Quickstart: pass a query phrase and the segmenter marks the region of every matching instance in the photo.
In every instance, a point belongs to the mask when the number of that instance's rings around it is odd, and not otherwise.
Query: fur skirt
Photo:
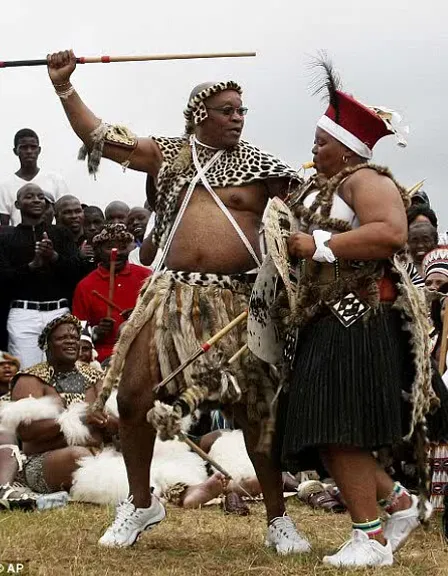
[[[153,337],[148,344],[148,352],[151,362],[157,362],[162,380],[195,352],[206,341],[248,308],[254,277],[246,274],[228,276],[224,275],[166,271],[150,279],[143,288],[136,306],[117,343],[103,390],[111,389],[118,385],[130,346],[144,326],[151,324]],[[230,365],[226,363],[246,342],[247,322],[243,321],[161,390],[160,398],[171,403],[187,390],[195,386],[205,386],[208,392],[208,400],[220,404],[242,402],[247,408],[248,418],[254,422],[270,418],[270,408],[275,392],[275,387],[266,365],[248,351]]]

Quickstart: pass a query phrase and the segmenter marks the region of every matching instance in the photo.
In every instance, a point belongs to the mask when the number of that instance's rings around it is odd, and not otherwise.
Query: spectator
[[[52,225],[53,224],[54,216],[55,199],[53,195],[51,193],[47,192],[44,191],[45,200],[46,208],[44,215],[44,219],[45,221],[48,225]]]
[[[55,172],[45,171],[39,168],[37,163],[41,150],[38,135],[32,130],[26,128],[18,131],[14,138],[14,154],[19,158],[20,164],[19,170],[9,178],[0,184],[0,225],[7,225],[10,223],[14,226],[20,223],[20,213],[16,206],[17,191],[21,188],[28,182],[35,184],[43,190],[52,194],[56,200],[63,195],[68,193],[68,189],[66,184],[62,177]]]
[[[20,452],[15,433],[8,430],[2,424],[2,413],[10,404],[11,397],[9,389],[11,381],[20,368],[20,363],[18,359],[6,353],[0,351],[0,508],[3,507],[9,510],[15,509],[30,510],[34,508],[36,504],[36,497],[26,488],[20,487],[14,480],[19,469],[22,464],[22,456]]]
[[[93,345],[92,332],[90,327],[87,322],[83,321],[82,324],[82,330],[80,340],[80,348],[78,360],[83,363],[88,364],[97,370],[102,371],[101,365],[97,360],[98,354]]]
[[[137,247],[140,247],[143,241],[144,236],[145,232],[151,213],[147,209],[139,207],[133,207],[129,212],[126,223],[128,231],[132,234],[137,245]]]
[[[431,208],[429,203],[421,203],[413,204],[407,211],[408,227],[415,223],[424,222],[429,222],[438,230],[438,221],[436,213]],[[438,231],[438,243],[441,246],[448,244],[448,233],[442,233]]]
[[[442,285],[448,283],[448,247],[439,247],[426,254],[423,260],[422,265],[425,282],[426,287],[430,290],[438,291]]]
[[[71,232],[77,245],[81,246],[84,241],[84,232],[83,228],[84,218],[84,213],[79,199],[72,195],[64,195],[55,203],[55,210],[56,224],[64,227]]]
[[[140,260],[140,247],[143,241],[151,214],[149,210],[139,207],[135,207],[130,210],[127,220],[127,226],[128,230],[134,237],[137,246],[129,253],[129,262],[140,266],[144,266]]]
[[[78,319],[67,313],[47,324],[39,337],[39,347],[46,352],[47,361],[20,372],[12,381],[12,398],[18,423],[17,432],[23,444],[23,449],[27,457],[23,467],[23,472],[26,483],[33,490],[41,494],[70,489],[73,471],[77,468],[77,461],[84,456],[90,455],[92,447],[101,445],[105,434],[117,432],[117,420],[98,414],[87,414],[87,404],[95,401],[103,375],[89,366],[77,362],[79,348],[81,325]],[[7,418],[6,410],[2,415]]]
[[[416,268],[419,275],[423,277],[422,264],[423,260],[426,254],[438,246],[438,236],[436,228],[430,222],[419,222],[410,226],[408,233],[408,241],[409,253]]]
[[[126,229],[125,224],[107,224],[101,232],[93,240],[96,259],[99,263],[97,269],[81,280],[76,288],[73,301],[73,313],[82,320],[86,320],[93,329],[93,338],[98,355],[98,359],[101,363],[111,355],[120,325],[125,321],[119,310],[124,311],[134,308],[140,290],[144,281],[149,275],[149,271],[144,268],[128,263],[128,256],[133,244],[133,237]],[[113,248],[118,249],[114,285],[114,302],[118,309],[112,308],[108,316],[108,304],[93,292],[108,298],[109,288],[110,255]]]
[[[9,233],[0,236],[0,279],[10,301],[10,308],[7,324],[9,339],[8,349],[11,354],[18,357],[24,368],[41,361],[44,357],[37,344],[38,337],[43,328],[50,320],[67,312],[74,286],[79,275],[79,257],[71,234],[63,228],[47,224],[43,219],[45,211],[45,197],[41,188],[35,184],[28,183],[19,190],[16,204],[21,214],[22,222]]]
[[[413,223],[429,222],[437,231],[438,225],[438,220],[435,212],[431,209],[429,205],[424,203],[414,204],[407,210],[408,229]]]
[[[430,208],[430,201],[428,196],[424,190],[420,189],[412,195],[411,200],[411,204],[414,205],[426,205]]]
[[[105,211],[105,215],[106,223],[121,223],[126,224],[127,218],[130,211],[129,206],[125,203],[121,201],[113,201],[106,207]]]
[[[86,240],[89,245],[92,245],[92,241],[94,236],[100,233],[103,228],[105,224],[105,219],[104,215],[102,211],[99,207],[95,206],[87,206],[84,210],[84,235]]]
[[[4,401],[9,399],[9,389],[10,381],[20,368],[20,363],[18,359],[5,352],[0,351],[0,402]]]

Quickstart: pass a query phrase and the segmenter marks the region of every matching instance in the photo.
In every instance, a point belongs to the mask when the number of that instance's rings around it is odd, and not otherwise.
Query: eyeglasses
[[[248,108],[246,107],[238,107],[238,108],[231,106],[225,106],[223,107],[218,107],[214,108],[210,107],[207,107],[208,110],[212,110],[217,111],[226,116],[230,117],[236,114],[239,116],[244,116],[248,113]]]

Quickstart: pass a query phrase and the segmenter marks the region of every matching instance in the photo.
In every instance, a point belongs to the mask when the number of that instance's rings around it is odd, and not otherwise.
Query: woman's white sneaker
[[[411,506],[407,509],[395,512],[388,516],[384,528],[384,537],[391,543],[392,551],[394,552],[404,545],[406,541],[414,530],[419,527],[420,523],[419,510],[419,498],[415,495],[410,495],[411,499]],[[433,508],[429,501],[425,501],[425,511],[424,520],[427,521],[431,516]]]
[[[136,508],[132,502],[132,496],[117,506],[115,520],[100,539],[98,544],[108,547],[125,547],[132,546],[143,531],[148,530],[154,527],[165,518],[166,514],[164,506],[153,494],[150,508]]]
[[[269,525],[265,541],[265,546],[275,548],[279,555],[284,555],[298,553],[307,553],[311,551],[311,546],[307,539],[299,534],[293,522],[289,516],[285,514],[283,516],[275,518]]]
[[[358,568],[376,566],[388,566],[393,564],[393,555],[390,541],[384,546],[376,540],[370,538],[361,530],[355,529],[352,533],[352,537],[340,548],[336,554],[323,557],[323,563],[332,565],[338,567],[345,567]]]

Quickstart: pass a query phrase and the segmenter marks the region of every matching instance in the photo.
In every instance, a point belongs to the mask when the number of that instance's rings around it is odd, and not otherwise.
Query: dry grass
[[[170,507],[168,518],[153,531],[143,535],[136,546],[127,550],[104,550],[97,547],[97,540],[112,518],[112,510],[88,505],[71,505],[67,508],[41,513],[0,512],[0,560],[29,560],[29,573],[35,575],[112,576],[124,574],[135,576],[276,576],[343,575],[351,572],[324,567],[319,558],[342,543],[349,530],[348,515],[338,516],[310,510],[291,500],[287,509],[313,543],[313,553],[305,557],[278,557],[263,547],[262,542],[265,528],[263,505],[253,504],[251,517],[243,518],[223,515],[216,507],[193,511],[187,511]],[[356,573],[366,575],[381,573],[387,576],[448,576],[448,549],[441,536],[438,517],[427,531],[418,530],[403,550],[397,555],[394,567],[380,570],[367,570]]]

